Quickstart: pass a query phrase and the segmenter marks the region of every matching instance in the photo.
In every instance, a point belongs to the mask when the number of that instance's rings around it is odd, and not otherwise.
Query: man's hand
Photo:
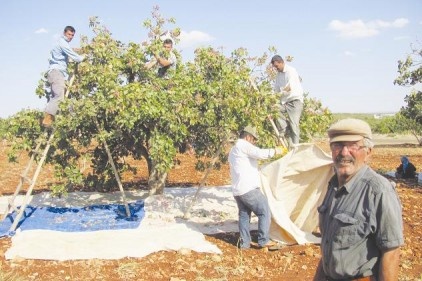
[[[145,63],[145,65],[144,65],[146,69],[150,69],[157,64],[157,60],[158,59],[154,58],[149,62]]]
[[[78,54],[81,53],[82,49],[80,48],[72,48],[73,50],[74,51],[78,53]]]
[[[275,155],[280,156],[280,155],[282,156],[286,154],[287,154],[288,151],[286,147],[282,146],[277,146],[275,149],[275,153],[276,151]]]

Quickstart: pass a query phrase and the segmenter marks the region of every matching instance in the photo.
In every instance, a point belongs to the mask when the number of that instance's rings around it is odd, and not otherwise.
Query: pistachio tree
[[[84,36],[81,41],[81,49],[87,59],[78,65],[72,65],[68,68],[76,78],[70,87],[71,96],[60,104],[61,110],[56,119],[54,132],[57,136],[48,160],[56,166],[56,174],[63,182],[55,187],[58,191],[65,191],[69,186],[80,184],[108,187],[115,186],[113,172],[110,168],[108,156],[105,149],[105,143],[110,147],[111,153],[119,173],[130,170],[135,173],[136,169],[128,164],[127,158],[145,159],[148,165],[148,185],[152,194],[162,193],[168,172],[171,168],[179,147],[188,141],[194,146],[198,160],[198,169],[209,166],[210,157],[218,158],[212,163],[217,167],[220,162],[225,160],[225,148],[233,132],[237,132],[247,124],[260,125],[277,97],[261,93],[269,87],[262,86],[260,90],[252,89],[250,82],[251,68],[263,63],[255,58],[249,58],[246,49],[240,48],[227,55],[221,51],[210,48],[197,48],[193,62],[184,63],[179,59],[177,70],[168,80],[157,77],[155,69],[146,69],[145,63],[162,50],[163,34],[177,43],[180,29],[172,28],[170,32],[164,28],[175,23],[174,19],[164,19],[157,8],[153,8],[152,18],[145,21],[144,26],[148,31],[148,41],[139,43],[131,42],[127,45],[112,37],[110,30],[101,24],[98,18],[92,17],[89,23],[94,35],[92,39]],[[37,92],[41,96],[49,96],[42,80]],[[81,162],[91,162],[91,171],[81,169]]]
[[[147,32],[147,41],[139,43],[135,42],[123,43],[113,37],[111,31],[101,23],[97,17],[91,17],[89,23],[94,37],[82,36],[81,49],[87,58],[78,65],[70,64],[69,70],[75,77],[74,84],[68,85],[71,95],[60,104],[60,111],[54,123],[54,142],[47,161],[54,165],[59,183],[52,188],[58,192],[65,192],[72,186],[78,185],[91,188],[108,190],[116,185],[107,150],[108,147],[118,173],[130,171],[135,173],[137,168],[129,165],[128,157],[137,160],[145,159],[148,167],[148,187],[152,195],[162,193],[169,172],[180,147],[187,143],[193,146],[198,160],[197,168],[201,170],[212,167],[217,168],[226,160],[228,146],[243,127],[249,124],[256,126],[261,136],[259,146],[276,146],[277,139],[266,116],[278,114],[275,106],[280,98],[271,92],[271,77],[264,71],[268,65],[268,53],[258,57],[251,57],[246,49],[238,48],[228,53],[224,50],[210,47],[198,48],[192,61],[184,62],[176,49],[178,59],[176,71],[167,80],[157,76],[156,69],[148,69],[145,65],[154,55],[162,51],[163,39],[170,38],[177,44],[181,30],[174,26],[176,20],[163,18],[158,7],[154,7],[150,18],[142,23]],[[312,134],[327,125],[327,120],[321,118],[329,116],[329,112],[323,109],[320,103],[311,102],[305,115],[303,129],[312,128]],[[17,147],[24,148],[29,151],[35,139],[42,134],[36,121],[27,122],[26,133],[20,136]],[[37,92],[40,97],[49,97],[48,84],[41,78]],[[311,134],[302,134],[308,139]],[[319,114],[319,119],[313,117]]]

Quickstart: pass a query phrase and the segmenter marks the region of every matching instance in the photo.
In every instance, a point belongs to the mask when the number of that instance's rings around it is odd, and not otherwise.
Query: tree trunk
[[[149,174],[148,183],[149,191],[149,195],[163,194],[166,180],[167,176],[167,172],[160,172],[156,167],[155,163],[149,160],[148,163]]]

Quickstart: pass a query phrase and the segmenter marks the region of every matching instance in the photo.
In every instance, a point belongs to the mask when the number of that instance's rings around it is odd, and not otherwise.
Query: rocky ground
[[[184,251],[176,252],[161,251],[142,258],[128,258],[117,260],[81,260],[69,261],[29,260],[22,259],[4,260],[4,252],[11,246],[11,238],[0,238],[0,281],[9,280],[170,280],[311,280],[320,257],[319,245],[298,245],[288,246],[276,251],[270,251],[254,249],[248,250],[240,250],[235,246],[239,233],[225,233],[205,237],[207,240],[217,245],[222,251],[223,255],[215,255]],[[422,280],[422,242],[421,211],[422,187],[414,180],[396,180],[397,188],[403,207],[403,216],[405,236],[405,244],[402,249],[399,280]],[[405,144],[396,141],[392,143],[384,142],[375,148],[371,166],[381,173],[394,170],[398,164],[401,155],[407,155],[420,171],[422,171],[422,148],[414,144]],[[19,164],[8,163],[6,156],[9,146],[3,142],[0,146],[0,195],[9,195],[13,193],[27,159],[25,155],[21,154]],[[181,154],[177,158],[178,165],[170,172],[167,186],[197,186],[203,174],[194,170],[195,157],[191,155]],[[127,188],[142,188],[146,183],[145,162],[135,163],[143,171],[135,176],[126,174],[121,177]],[[207,182],[208,186],[217,186],[229,184],[228,166],[224,165],[220,170],[212,173]],[[51,167],[46,166],[42,171],[36,191],[47,190],[49,185],[55,181]],[[322,149],[328,149],[322,145]]]

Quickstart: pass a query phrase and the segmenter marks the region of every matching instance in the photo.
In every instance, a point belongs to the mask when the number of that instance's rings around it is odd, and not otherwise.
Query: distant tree
[[[7,123],[5,119],[1,118],[0,119],[0,140],[5,139],[6,139],[7,129]]]
[[[422,147],[422,93],[420,90],[412,89],[410,93],[404,99],[407,105],[402,107],[399,113],[400,113],[399,119],[403,126],[409,130],[416,138]],[[415,86],[421,83],[422,79],[422,48],[418,49],[412,47],[412,52],[407,56],[406,60],[399,60],[398,65],[399,76],[394,81],[394,83],[402,86]]]

